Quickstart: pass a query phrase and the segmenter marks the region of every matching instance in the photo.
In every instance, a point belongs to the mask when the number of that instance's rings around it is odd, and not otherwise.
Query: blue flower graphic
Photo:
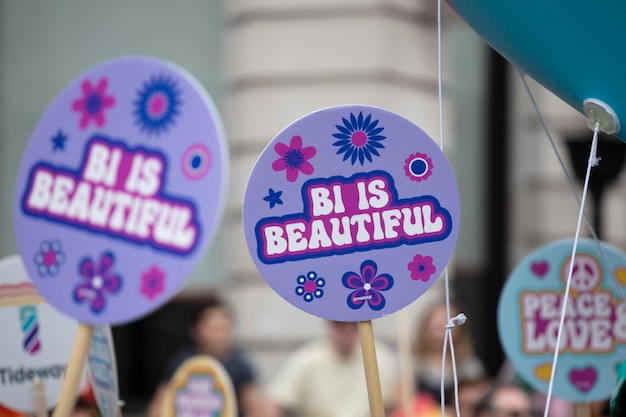
[[[299,275],[296,280],[299,285],[297,286],[295,291],[298,296],[302,296],[306,302],[311,302],[315,298],[320,298],[324,295],[324,291],[322,289],[325,285],[325,279],[321,277],[318,277],[317,273],[313,271],[309,271],[306,275]]]
[[[333,143],[333,146],[339,147],[336,154],[344,154],[343,161],[350,159],[352,166],[358,160],[361,165],[364,165],[366,159],[372,163],[372,155],[376,156],[380,156],[378,149],[386,148],[381,142],[387,138],[379,134],[385,129],[382,127],[378,127],[379,120],[372,120],[371,113],[364,118],[360,111],[357,117],[352,112],[350,115],[350,121],[342,117],[343,125],[335,125],[339,132],[331,135],[339,140]]]
[[[381,274],[377,276],[377,264],[372,260],[365,260],[361,265],[360,270],[360,274],[350,271],[345,273],[342,278],[342,283],[346,288],[355,290],[347,296],[347,303],[350,308],[355,309],[359,309],[367,302],[372,310],[380,310],[384,308],[385,304],[385,297],[379,292],[388,290],[393,287],[394,281],[391,275],[387,274]]]
[[[284,203],[281,199],[282,191],[275,191],[271,188],[269,188],[269,193],[267,196],[263,197],[263,200],[269,202],[270,208],[270,209],[274,208],[275,205],[281,205]]]
[[[134,104],[135,123],[138,125],[140,130],[150,136],[153,135],[157,136],[166,131],[174,124],[176,118],[179,114],[181,102],[180,96],[181,94],[174,80],[166,75],[158,75],[150,79],[142,84],[141,88],[137,93],[137,98]]]

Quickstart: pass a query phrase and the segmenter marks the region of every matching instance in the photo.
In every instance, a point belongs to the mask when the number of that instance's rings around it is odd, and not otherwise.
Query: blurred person
[[[267,404],[260,388],[257,383],[254,369],[249,361],[241,351],[234,345],[233,324],[234,319],[230,309],[218,296],[214,296],[194,313],[190,329],[190,335],[195,345],[184,348],[175,355],[167,367],[162,381],[157,388],[148,406],[147,417],[159,417],[167,384],[181,364],[191,357],[198,355],[208,355],[213,357],[221,363],[231,378],[238,405],[239,415],[249,417],[264,417],[267,410]]]
[[[294,353],[286,362],[268,389],[274,417],[294,416],[301,417],[369,417],[370,413],[363,360],[360,347],[357,323],[328,321],[327,338],[310,342]],[[394,406],[393,394],[396,367],[392,352],[383,343],[376,343],[376,350],[381,388],[385,409],[389,412]]]
[[[476,410],[475,417],[537,417],[538,413],[533,409],[531,397],[528,393],[518,386],[513,384],[506,384],[494,387],[478,404]]]
[[[415,355],[415,381],[418,392],[429,395],[438,402],[441,397],[441,374],[443,346],[448,321],[445,303],[440,301],[433,304],[426,310],[425,315],[418,326],[414,343]],[[485,376],[484,366],[479,358],[475,355],[468,328],[464,326],[455,326],[452,331],[454,346],[458,381],[478,379]],[[454,381],[450,349],[448,345],[444,378],[444,389],[446,405],[451,405],[453,398]],[[459,312],[455,305],[450,305],[450,318],[455,317]]]
[[[439,402],[433,399],[431,395],[423,393],[413,396],[413,398],[407,409],[403,406],[398,406],[395,411],[391,415],[391,417],[441,417],[442,410]],[[444,410],[444,417],[456,417],[455,410],[446,407]],[[461,414],[462,417],[466,415]]]
[[[460,382],[458,388],[458,393],[459,411],[461,417],[475,417],[477,407],[480,402],[492,388],[492,382],[487,376],[480,376],[482,377],[471,379],[466,379]],[[449,407],[452,415],[456,415],[455,405],[451,404]]]
[[[610,417],[610,400],[605,400],[593,402],[589,405],[590,409],[590,417]]]
[[[502,366],[495,381],[502,385],[513,384],[519,386],[530,395],[533,406],[533,408],[539,410],[544,409],[547,397],[545,393],[536,390],[518,374],[512,363],[507,359]],[[574,405],[570,402],[564,399],[552,396],[549,413],[549,417],[570,417],[575,414]]]

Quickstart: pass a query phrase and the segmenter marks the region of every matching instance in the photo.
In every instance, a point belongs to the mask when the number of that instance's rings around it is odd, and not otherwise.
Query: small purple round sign
[[[213,103],[198,81],[181,68],[170,63],[147,57],[127,57],[109,61],[83,74],[66,87],[48,108],[33,132],[22,159],[17,179],[14,207],[14,220],[17,245],[31,279],[41,294],[58,309],[86,323],[97,324],[128,322],[152,311],[175,294],[204,252],[218,225],[226,190],[227,150],[220,119]]]
[[[294,122],[277,135],[261,154],[251,174],[244,199],[243,218],[247,243],[257,268],[272,288],[293,305],[311,314],[332,320],[345,321],[371,320],[394,312],[409,304],[426,291],[443,271],[455,246],[460,218],[459,192],[453,172],[439,147],[419,128],[405,118],[380,108],[354,105],[333,107],[312,113]]]

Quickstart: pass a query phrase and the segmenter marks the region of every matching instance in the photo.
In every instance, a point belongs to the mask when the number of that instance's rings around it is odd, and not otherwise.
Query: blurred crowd
[[[174,356],[164,370],[161,383],[157,386],[145,412],[146,417],[160,417],[165,388],[179,365],[192,356],[201,354],[210,355],[221,362],[232,380],[240,417],[370,417],[370,411],[357,323],[327,321],[326,337],[306,343],[284,361],[266,386],[261,386],[253,363],[237,345],[234,336],[234,319],[232,309],[218,297],[213,297],[195,313],[189,329],[194,344],[185,347]],[[444,302],[435,302],[427,308],[419,321],[412,338],[411,362],[412,372],[400,372],[398,354],[381,341],[376,342],[377,362],[386,417],[441,417],[455,417],[457,403],[460,417],[543,417],[546,396],[535,391],[521,380],[508,362],[504,364],[499,374],[493,378],[487,375],[481,361],[474,352],[468,326],[455,326],[452,330],[455,352],[458,385],[455,391],[452,362],[448,349],[442,384],[442,348],[449,317],[455,317],[460,310],[451,304],[449,316]],[[99,416],[92,391],[88,386],[83,389],[73,417]],[[554,397],[551,402],[549,417],[569,417],[575,415],[574,405]],[[608,415],[608,401],[591,404],[589,417],[603,417]],[[0,416],[17,417],[8,410],[0,410]],[[408,387],[410,398],[402,398]],[[441,407],[442,386],[444,403]]]
[[[234,320],[230,307],[217,297],[199,309],[189,331],[195,344],[184,349],[172,359],[146,411],[146,417],[159,417],[164,387],[178,365],[193,354],[208,354],[219,359],[232,378],[241,417],[369,417],[370,411],[357,323],[327,321],[325,337],[305,344],[287,358],[265,386],[260,386],[253,363],[237,346],[234,336]],[[381,388],[385,412],[388,417],[442,416],[442,385],[444,402],[443,412],[446,417],[457,416],[456,404],[462,417],[526,417],[543,416],[546,396],[534,390],[517,376],[509,362],[505,363],[498,375],[490,378],[474,350],[469,330],[471,325],[455,326],[452,330],[455,352],[458,387],[456,391],[449,348],[445,360],[446,365],[442,383],[442,367],[443,343],[449,318],[458,315],[459,309],[454,305],[449,306],[449,315],[445,303],[437,300],[424,310],[411,337],[412,343],[411,358],[412,378],[402,377],[397,354],[381,341],[375,342]],[[551,402],[549,417],[569,417],[575,414],[574,405],[554,397]],[[608,417],[608,401],[590,405],[590,417]],[[411,399],[403,401],[401,393],[410,387]]]

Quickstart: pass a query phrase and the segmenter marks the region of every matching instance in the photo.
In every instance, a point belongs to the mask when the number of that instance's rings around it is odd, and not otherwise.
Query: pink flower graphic
[[[431,256],[423,256],[418,254],[414,256],[413,261],[409,262],[407,266],[409,271],[411,272],[411,279],[415,280],[415,281],[419,280],[427,283],[430,279],[432,274],[436,273],[436,268],[431,261],[433,261]]]
[[[143,272],[141,276],[141,286],[140,291],[147,299],[151,301],[159,295],[164,292],[165,288],[165,282],[166,275],[164,271],[154,264],[151,268]]]
[[[84,80],[82,84],[82,89],[83,97],[77,99],[72,102],[72,110],[82,113],[79,125],[80,129],[85,129],[93,119],[97,127],[102,127],[105,123],[104,111],[108,108],[112,107],[115,103],[115,97],[105,94],[108,82],[107,78],[101,78],[94,87],[89,80]]]
[[[302,148],[302,138],[299,136],[292,136],[289,147],[281,142],[277,143],[274,148],[276,152],[280,157],[273,162],[272,167],[275,171],[286,170],[286,177],[289,182],[295,182],[298,176],[299,171],[307,175],[311,175],[314,171],[314,167],[308,160],[315,156],[316,152],[315,147],[308,147]]]

